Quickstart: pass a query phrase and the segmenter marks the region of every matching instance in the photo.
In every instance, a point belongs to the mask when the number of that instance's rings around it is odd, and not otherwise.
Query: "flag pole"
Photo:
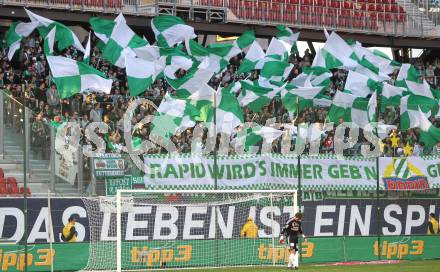
[[[214,189],[216,190],[218,189],[218,185],[217,172],[218,171],[217,166],[217,135],[216,122],[217,124],[216,112],[217,104],[216,106],[217,89],[215,89],[213,95],[213,103],[214,103],[213,107],[213,111],[214,117],[213,115],[214,129]]]
[[[298,153],[297,156],[298,177],[298,186],[297,195],[298,211],[302,213],[302,189],[301,182],[302,178],[301,163],[301,153]],[[299,96],[297,96],[296,101],[296,109],[297,117],[296,115],[297,127],[297,136],[295,144],[295,149],[297,148],[300,134],[299,125],[299,113],[300,115],[299,108]],[[301,255],[302,249],[302,243],[299,243],[299,260],[302,261],[302,253]]]
[[[378,127],[379,123],[380,105],[380,96],[378,92],[378,88],[376,87],[375,91],[376,91],[376,122],[376,127],[375,129],[376,135],[379,140],[379,156],[376,157],[376,214],[377,218],[379,218],[381,213],[380,208],[379,202],[380,200],[380,192],[379,188],[380,184],[379,161],[381,153],[380,146],[381,140],[379,136]],[[378,230],[377,236],[378,248],[378,260],[382,259],[381,258],[381,236],[379,228]]]

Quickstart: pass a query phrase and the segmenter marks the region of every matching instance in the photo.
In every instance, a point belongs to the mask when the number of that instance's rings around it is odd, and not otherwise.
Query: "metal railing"
[[[8,5],[70,10],[112,13],[122,13],[144,16],[154,16],[160,14],[172,14],[186,17],[185,19],[195,20],[203,15],[207,15],[204,19],[209,21],[220,18],[224,22],[233,22],[247,24],[261,24],[266,25],[282,23],[292,26],[315,29],[325,27],[344,31],[399,36],[423,37],[427,35],[424,26],[426,19],[426,14],[403,12],[402,8],[392,1],[388,4],[374,4],[361,1],[350,2],[350,4],[340,1],[313,0],[307,1],[286,0],[262,1],[227,0],[114,0],[3,0],[3,5]]]
[[[56,152],[55,143],[57,126],[52,121],[33,111],[28,101],[28,105],[24,106],[22,98],[16,98],[4,91],[0,89],[0,152],[3,160],[3,164],[9,165],[8,169],[4,170],[4,178],[13,177],[17,182],[20,189],[29,190],[31,194],[38,193],[44,193],[48,191],[62,195],[66,193],[70,195],[82,195],[86,193],[90,194],[93,190],[87,191],[87,186],[90,182],[90,174],[84,171],[84,158],[81,152],[77,152],[78,156],[68,165]],[[75,169],[75,176],[70,180],[63,176],[63,171],[61,167]],[[0,192],[1,196],[17,193],[23,193],[9,190],[6,192]],[[24,180],[28,180],[25,186]]]

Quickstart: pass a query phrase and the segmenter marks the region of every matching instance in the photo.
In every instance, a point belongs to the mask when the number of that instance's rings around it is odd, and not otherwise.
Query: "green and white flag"
[[[291,49],[291,45],[281,40],[274,37],[273,37],[266,51],[266,60],[269,60],[288,61]]]
[[[381,98],[381,111],[383,112],[387,106],[399,106],[401,101],[402,96],[405,94],[406,90],[405,88],[394,86],[384,82],[383,84]]]
[[[368,118],[368,122],[378,122],[377,109],[377,92],[374,92],[371,96],[368,102],[367,109]]]
[[[187,98],[190,102],[196,109],[200,111],[200,115],[196,118],[197,121],[206,122],[207,122],[209,117],[210,113],[209,113],[213,106],[214,100],[215,95],[216,97],[216,91],[213,89],[208,85],[206,85],[205,89],[200,90],[192,94]]]
[[[173,80],[177,79],[175,73],[180,69],[187,71],[189,73],[195,71],[195,67],[192,66],[198,64],[189,56],[180,50],[182,49],[178,47],[176,48],[160,48],[159,51],[160,56],[159,60],[165,59],[165,64],[166,66],[164,70],[164,75],[167,80]],[[155,61],[153,58],[151,61]]]
[[[319,94],[324,89],[321,87],[314,87],[308,84],[306,87],[300,87],[290,84],[288,84],[281,89],[281,98],[283,105],[288,111],[292,113],[297,113],[298,109],[300,113],[304,108],[314,106],[314,99],[320,99]],[[319,103],[320,100],[315,101]]]
[[[409,92],[412,94],[425,97],[430,99],[434,99],[434,97],[429,84],[428,84],[424,79],[422,83],[419,83],[408,80],[405,80],[406,85]]]
[[[432,114],[436,115],[438,108],[438,104],[437,100],[433,99],[430,99],[422,96],[414,95],[407,95],[401,98],[400,108],[400,112],[401,116],[407,111],[417,111],[420,109],[428,117]]]
[[[297,78],[292,79],[290,83],[297,86],[305,86],[305,82],[308,80],[310,81],[311,85],[316,87],[318,86],[325,87],[329,87],[331,83],[330,79],[333,75],[330,71],[324,68],[320,67],[303,67],[303,72],[296,77]]]
[[[99,92],[109,94],[112,86],[112,80],[105,78],[103,73],[84,63],[67,58],[58,56],[47,56],[47,60],[55,83],[59,94],[61,98],[67,98],[81,92]]]
[[[266,60],[261,70],[260,75],[260,80],[275,81],[281,82],[285,80],[289,75],[291,71],[293,68],[293,64],[287,62],[287,61],[270,60]]]
[[[412,110],[401,108],[401,112],[400,125],[402,130],[406,130],[412,128],[420,128],[420,140],[428,147],[432,147],[437,144],[440,140],[440,128],[433,126],[424,112],[420,108],[417,110]]]
[[[125,23],[126,23],[126,21],[122,13],[121,13],[113,20],[104,19],[99,17],[93,17],[89,19],[89,23],[90,23],[92,29],[97,37],[105,44],[106,44],[111,35],[116,24],[120,22]]]
[[[240,81],[242,90],[240,95],[238,99],[242,107],[246,106],[254,112],[260,112],[262,108],[270,103],[271,101],[280,91],[279,87],[273,88],[268,88],[260,86],[257,81],[253,82],[247,81]]]
[[[402,65],[397,76],[395,83],[396,86],[408,88],[406,82],[409,81],[417,83],[421,83],[421,79],[420,78],[421,76],[414,66],[410,64],[402,64]]]
[[[365,97],[369,96],[369,95],[377,89],[378,83],[375,81],[362,74],[353,71],[349,71],[345,84],[344,90],[356,96]]]
[[[229,88],[224,88],[220,90],[217,90],[215,98],[216,128],[216,133],[221,133],[232,134],[236,127],[244,123],[244,117],[242,109],[235,95],[230,92]],[[214,110],[212,106],[207,112],[207,116],[206,121],[208,123],[208,127],[214,124]]]
[[[323,67],[327,69],[344,68],[350,70],[354,69],[357,65],[357,57],[352,48],[339,36],[334,32],[331,33],[324,46],[318,53],[314,59],[311,67]]]
[[[390,78],[387,74],[382,73],[382,72],[378,66],[373,62],[366,58],[366,56],[363,56],[361,60],[358,61],[358,65],[355,70],[358,73],[362,74],[375,81],[379,81],[381,82],[387,80],[391,79]]]
[[[149,44],[139,36],[134,33],[131,29],[126,23],[121,21],[116,24],[102,52],[102,56],[113,64],[121,68],[125,68],[125,56],[128,55],[134,56],[135,54],[132,49],[142,47]]]
[[[313,106],[316,107],[330,107],[332,103],[332,100],[330,96],[327,96],[320,93],[313,100]]]
[[[261,69],[263,65],[265,56],[265,54],[263,50],[257,41],[254,41],[250,47],[248,51],[239,68],[238,73],[246,73],[256,69]]]
[[[188,98],[194,106],[200,111],[200,115],[198,121],[210,123],[212,122],[212,114],[214,102],[214,99],[222,99],[222,93],[224,93],[228,96],[226,98],[231,100],[234,107],[236,106],[237,99],[233,99],[233,98],[228,95],[232,95],[235,98],[235,94],[241,89],[241,85],[239,81],[231,84],[227,86],[223,87],[221,93],[219,93],[206,84],[206,87],[190,95]]]
[[[174,16],[166,15],[154,17],[151,21],[151,26],[156,38],[157,44],[161,47],[171,47],[186,40],[188,40],[196,38],[193,27],[187,25],[181,18]]]
[[[142,59],[133,57],[128,55],[125,59],[126,72],[128,85],[131,96],[135,96],[139,95],[147,90],[155,80],[158,74],[162,73],[163,67],[160,63],[147,61]]]
[[[32,21],[28,23],[19,22],[21,23],[16,22],[12,23],[5,36],[6,44],[9,48],[8,53],[8,60],[10,61],[13,57],[16,51],[20,48],[20,44],[23,37],[26,37],[30,35],[35,29],[38,25],[38,22],[32,22]]]
[[[333,102],[331,106],[328,114],[328,118],[330,122],[339,123],[339,119],[342,118],[344,122],[352,122],[362,128],[370,121],[371,115],[369,109],[375,104],[369,100],[369,99],[338,91],[333,98]]]
[[[213,72],[203,69],[195,69],[197,68],[189,70],[186,75],[180,78],[174,79],[169,78],[165,77],[168,83],[176,92],[177,97],[182,98],[186,98],[197,91],[201,91],[206,90],[210,91],[211,89],[207,83],[213,76]]]
[[[380,75],[381,77],[385,77],[389,74],[393,73],[396,68],[398,67],[398,63],[393,61],[387,56],[383,53],[381,51],[375,50],[372,51],[368,49],[363,47],[358,41],[351,45],[354,52],[359,60],[359,65],[355,71],[360,73],[367,72],[367,76],[377,81],[380,79],[376,79],[370,74]]]
[[[48,33],[52,30],[52,28],[56,26],[55,40],[57,43],[58,50],[62,51],[63,50],[71,46],[72,46],[84,53],[85,50],[81,43],[77,37],[70,28],[60,23],[36,14],[30,11],[25,8],[25,10],[32,22],[38,22],[38,31],[42,37],[46,37]]]
[[[163,99],[157,110],[157,112],[152,122],[152,130],[150,135],[159,136],[167,139],[177,133],[185,130],[192,127],[196,125],[195,121],[197,117],[200,113],[195,107],[190,104],[188,100],[175,98],[168,94],[166,94]]]
[[[254,30],[249,30],[247,31],[246,31],[233,43],[234,45],[235,46],[242,50],[253,43],[256,39]]]
[[[83,60],[84,63],[88,64],[90,63],[91,49],[91,32],[89,32],[88,40],[86,46],[84,55]]]
[[[293,31],[289,28],[284,25],[277,25],[276,27],[278,31],[276,35],[277,38],[287,43],[291,46],[291,53],[299,53],[297,45],[297,41],[299,37],[300,33],[293,33]]]
[[[402,65],[397,76],[396,81],[406,80],[415,82],[419,82],[420,80],[420,75],[416,68],[413,65],[405,63],[406,64],[402,64]]]
[[[231,44],[210,44],[206,48],[199,44],[193,40],[189,40],[185,43],[188,54],[191,56],[202,62],[199,67],[203,69],[208,70],[214,73],[220,73],[226,68],[229,63],[230,59],[240,53],[242,51],[238,48]]]
[[[156,46],[147,45],[145,46],[133,49],[133,50],[137,57],[149,61],[158,61],[161,56],[160,52],[160,48]],[[192,65],[192,61],[190,66],[191,67]]]
[[[270,127],[262,126],[254,126],[256,127],[249,128],[244,131],[238,133],[237,137],[230,142],[234,145],[244,145],[244,149],[246,152],[250,150],[251,147],[264,142],[271,143],[282,135],[283,131],[275,129]]]
[[[56,30],[56,26],[52,28],[44,39],[44,46],[43,44],[44,53],[46,56],[50,56],[53,55],[54,49],[55,36]]]

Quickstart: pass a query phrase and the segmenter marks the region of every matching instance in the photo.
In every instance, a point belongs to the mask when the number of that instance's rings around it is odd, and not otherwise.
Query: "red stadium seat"
[[[393,21],[393,17],[392,14],[388,13],[386,13],[385,16],[385,20],[389,22]]]
[[[361,5],[361,10],[364,11],[366,11],[368,9],[368,5],[364,3]]]
[[[7,177],[6,182],[8,185],[15,185],[15,186],[17,185],[17,181],[16,181],[15,177]]]
[[[353,3],[351,2],[346,1],[345,3],[344,1],[344,8],[347,9],[353,9]]]
[[[13,187],[9,187],[8,190],[8,194],[13,195],[17,195],[19,194],[19,190],[17,186],[11,186]]]
[[[272,9],[271,15],[269,19],[273,21],[280,21],[281,19],[282,11],[284,11],[284,5],[280,3],[272,3],[271,11]]]
[[[6,196],[8,192],[7,191],[6,183],[0,183],[0,196]]]
[[[396,13],[398,13],[398,6],[396,5],[390,5],[390,8],[391,12]]]
[[[2,168],[0,168],[0,178],[3,179],[4,177],[4,172]]]
[[[378,14],[377,12],[377,20],[380,21],[385,21],[385,16],[383,12],[379,12]]]
[[[284,14],[284,21],[292,23],[297,21],[297,7],[299,6],[293,5],[287,5],[286,8],[286,10]]]
[[[20,187],[19,192],[20,194],[24,195],[25,189],[24,191],[24,187]],[[31,195],[31,192],[29,186],[26,191],[27,191],[27,195]]]

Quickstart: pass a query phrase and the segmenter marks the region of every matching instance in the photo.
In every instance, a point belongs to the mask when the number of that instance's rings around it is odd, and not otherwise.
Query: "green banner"
[[[274,248],[271,239],[230,239],[216,240],[211,240],[163,241],[140,241],[124,242],[122,246],[123,257],[122,262],[124,269],[136,269],[182,267],[232,266],[245,265],[271,265],[274,260],[277,265],[286,264],[289,252],[276,239]],[[355,261],[398,260],[416,260],[440,258],[440,236],[382,236],[378,244],[378,237],[333,237],[311,238],[301,244],[302,263],[350,262]],[[80,270],[86,266],[89,253],[89,243],[59,243],[53,245],[54,261],[54,270]],[[1,271],[24,271],[24,247],[20,245],[0,245],[0,265]],[[51,261],[49,245],[45,244],[28,245],[29,259],[28,271],[50,271]],[[108,254],[109,251],[116,251],[116,243],[107,243],[101,248],[102,252],[99,269],[114,269],[116,261],[113,254]]]
[[[28,245],[28,271],[50,271],[51,269],[52,260],[51,255],[53,256],[53,265],[55,271],[76,270],[80,270],[87,264],[89,253],[89,243],[58,243],[53,245],[51,252],[49,244],[32,244]],[[24,271],[25,255],[24,246],[15,244],[10,245],[4,244],[0,244],[0,271]]]
[[[120,177],[106,177],[105,179],[106,191],[106,195],[108,196],[112,196],[116,195],[117,190],[126,189],[144,189],[145,187],[144,178],[140,176],[124,175],[126,176]]]
[[[120,154],[114,154],[110,153],[108,154],[101,154],[97,157],[93,158],[94,173],[97,178],[102,177],[107,177],[124,176],[125,170],[125,161]]]
[[[227,240],[197,240],[177,242],[170,242],[158,241],[126,243],[123,247],[123,266],[128,269],[180,267],[215,266],[260,265],[271,265],[274,260],[276,264],[282,265],[286,263],[289,254],[285,247],[279,244],[276,238],[274,248],[271,239],[229,239]],[[398,260],[415,260],[440,258],[440,236],[413,236],[409,237],[395,236],[381,237],[380,248],[377,237],[331,237],[313,238],[301,243],[302,263],[350,262],[355,261]]]

